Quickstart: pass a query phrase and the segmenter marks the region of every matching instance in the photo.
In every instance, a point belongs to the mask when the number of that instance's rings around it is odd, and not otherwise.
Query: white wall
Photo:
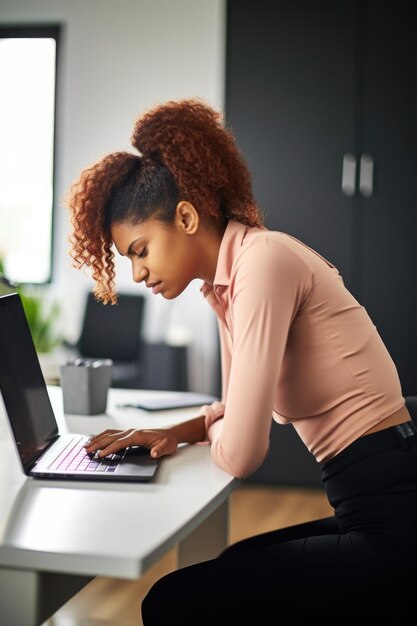
[[[144,109],[164,100],[195,96],[203,97],[216,108],[224,109],[225,0],[0,0],[0,24],[60,23],[64,26],[60,52],[57,122],[57,202],[55,212],[55,241],[53,291],[63,302],[65,334],[73,341],[78,334],[85,294],[92,285],[90,278],[71,267],[68,240],[69,229],[68,216],[63,200],[65,194],[82,169],[110,151],[131,149],[130,138],[134,122]],[[214,315],[199,292],[200,284],[193,284],[175,301],[164,301],[161,296],[149,296],[146,335],[149,340],[158,340],[167,335],[187,334],[192,337],[190,372],[192,389],[210,392],[213,384],[216,351]],[[145,290],[131,281],[129,264],[126,260],[116,266],[118,290]]]

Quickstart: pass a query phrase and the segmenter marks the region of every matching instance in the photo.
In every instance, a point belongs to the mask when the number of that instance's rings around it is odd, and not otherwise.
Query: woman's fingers
[[[174,453],[178,443],[167,435],[167,431],[163,429],[159,430],[146,429],[142,430],[133,429],[121,430],[109,429],[91,438],[89,442],[84,446],[88,453],[96,453],[100,457],[104,457],[115,453],[124,448],[131,446],[143,446],[149,448],[152,457],[155,458],[165,455]]]
[[[173,454],[176,450],[177,446],[177,442],[170,438],[166,430],[146,430],[141,432],[144,434],[148,434],[149,439],[147,445],[150,449],[151,456],[155,458],[165,455]]]
[[[123,431],[115,429],[105,429],[107,430],[101,432],[96,435],[92,435],[89,440],[87,445],[90,446],[90,445],[94,445],[97,441],[103,437],[108,435],[112,435],[123,432],[125,431]]]
[[[130,446],[135,445],[134,439],[134,435],[135,431],[132,430],[118,436],[117,439],[112,438],[108,438],[102,442],[101,446],[98,449],[98,457],[104,457],[116,453],[120,450]]]
[[[153,458],[157,458],[164,455],[165,454],[169,454],[170,452],[166,450],[165,440],[162,441],[151,447],[150,453]]]
[[[128,429],[123,431],[121,430],[107,430],[95,436],[89,440],[85,447],[88,452],[95,452],[99,450],[107,449],[113,442],[116,446],[119,441],[125,441],[134,431],[134,429]],[[118,445],[117,450],[118,450],[129,445],[125,443]]]

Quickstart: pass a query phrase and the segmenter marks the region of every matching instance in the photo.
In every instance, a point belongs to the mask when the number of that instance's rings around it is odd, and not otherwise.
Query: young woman
[[[320,465],[323,483],[335,516],[258,536],[231,546],[219,558],[174,572],[156,583],[141,605],[144,625],[179,624],[183,625],[277,623],[280,612],[290,609],[292,618],[312,615],[316,609],[364,610],[402,610],[408,578],[417,566],[417,435],[405,404],[396,368],[367,312],[347,290],[335,266],[289,234],[267,230],[252,194],[250,174],[231,134],[216,111],[197,99],[162,104],[138,118],[131,142],[139,153],[113,152],[82,173],[70,192],[69,205],[72,216],[72,254],[76,267],[91,266],[97,297],[107,303],[116,301],[113,249],[131,261],[133,278],[169,300],[179,295],[193,279],[202,279],[202,293],[218,317],[221,342],[223,400],[202,408],[196,418],[168,429],[107,431],[92,437],[87,449],[105,455],[130,445],[145,445],[155,457],[174,453],[179,443],[209,441],[214,462],[232,475],[243,478],[254,472],[268,455],[271,420],[292,425]]]

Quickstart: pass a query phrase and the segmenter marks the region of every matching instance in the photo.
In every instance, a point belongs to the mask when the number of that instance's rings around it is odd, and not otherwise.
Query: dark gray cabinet
[[[370,0],[283,0],[273,1],[228,0],[226,86],[226,116],[252,172],[255,196],[265,212],[267,226],[297,236],[328,258],[339,268],[347,286],[369,312],[397,365],[405,395],[417,395],[417,247],[415,243],[417,232],[417,25],[413,3]],[[290,484],[313,485],[318,483],[318,469],[314,461],[299,443],[293,429],[273,426],[271,454],[252,480]]]

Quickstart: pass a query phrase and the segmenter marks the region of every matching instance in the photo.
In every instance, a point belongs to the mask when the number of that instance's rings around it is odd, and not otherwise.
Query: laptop
[[[25,475],[41,479],[137,482],[150,481],[154,476],[159,465],[159,459],[153,459],[148,449],[141,447],[129,447],[117,454],[102,460],[86,453],[84,446],[89,437],[83,434],[60,434],[22,303],[18,292],[0,296],[0,390],[5,410],[20,461]]]

